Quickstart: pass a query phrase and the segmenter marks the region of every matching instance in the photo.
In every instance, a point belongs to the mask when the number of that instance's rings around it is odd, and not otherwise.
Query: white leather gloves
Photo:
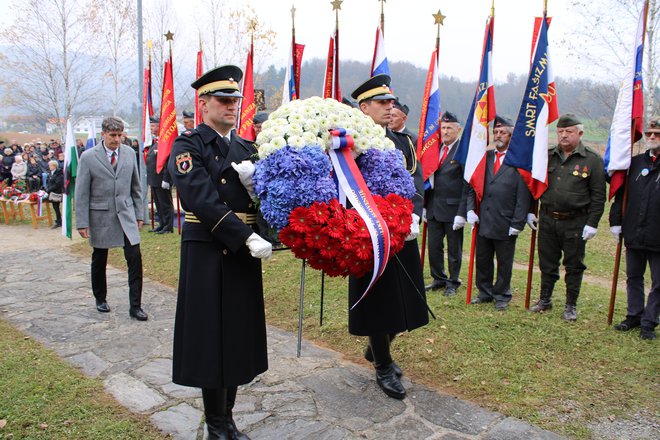
[[[526,221],[530,228],[534,230],[538,230],[538,220],[537,216],[533,213],[529,213],[528,212]]]
[[[509,227],[508,235],[511,236],[515,236],[519,235],[521,231],[511,227]]]
[[[466,223],[466,219],[464,217],[460,216],[455,216],[452,228],[455,231],[460,229],[464,227]]]
[[[595,236],[597,232],[597,229],[587,225],[585,225],[583,230],[582,237],[583,241],[587,241],[589,240]]]
[[[467,212],[467,223],[474,227],[475,224],[479,223],[479,218],[475,211],[471,210]]]
[[[272,244],[262,238],[256,233],[252,233],[245,242],[250,251],[250,253],[254,258],[267,259],[272,255]]]
[[[161,186],[161,188],[165,190],[169,190],[171,187],[169,183],[165,181],[162,181]]]
[[[255,167],[253,163],[249,160],[245,160],[238,164],[232,161],[231,165],[238,174],[240,181],[245,188],[248,192],[251,198],[255,198],[253,178],[252,178],[255,172]]]
[[[620,226],[611,226],[610,230],[612,234],[616,240],[619,240],[620,236],[620,235],[622,232],[622,226],[618,225]]]
[[[411,230],[409,234],[405,239],[405,241],[409,241],[417,239],[418,236],[420,231],[419,223],[420,219],[419,216],[414,213],[412,213],[412,217]]]

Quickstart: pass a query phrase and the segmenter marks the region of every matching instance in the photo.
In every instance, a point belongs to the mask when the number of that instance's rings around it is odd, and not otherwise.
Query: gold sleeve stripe
[[[213,232],[219,225],[232,211],[228,211],[215,225],[212,229],[211,232]]]

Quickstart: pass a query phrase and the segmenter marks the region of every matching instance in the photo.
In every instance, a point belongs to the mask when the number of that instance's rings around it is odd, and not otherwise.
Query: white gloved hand
[[[477,214],[472,210],[471,210],[467,212],[467,222],[472,226],[473,226],[477,223],[479,223],[479,218]]]
[[[583,230],[582,237],[583,241],[587,241],[589,240],[595,236],[597,232],[597,229],[587,225],[585,225]]]
[[[612,226],[611,225],[610,230],[612,234],[616,240],[619,240],[620,236],[620,235],[622,232],[622,226],[618,225],[620,226]]]
[[[169,183],[165,181],[162,181],[161,186],[161,188],[165,190],[169,190],[171,187]]]
[[[528,212],[526,221],[528,225],[529,225],[531,229],[536,230],[538,229],[538,220],[537,216],[533,213],[529,213]]]
[[[423,208],[422,215],[422,221],[423,223],[427,223],[427,219],[426,215],[427,211],[426,208]]]
[[[466,223],[466,219],[464,217],[460,216],[455,216],[452,228],[455,231],[460,229],[464,227]]]
[[[231,165],[238,174],[240,181],[245,188],[249,192],[250,197],[255,198],[254,189],[253,176],[255,172],[255,167],[253,163],[249,160],[245,160],[238,164],[232,161]]]
[[[267,259],[271,257],[272,251],[272,244],[261,237],[256,233],[252,233],[245,242],[250,251],[251,255],[255,258]]]
[[[420,230],[419,223],[420,219],[419,216],[414,213],[412,215],[411,229],[409,234],[405,239],[405,241],[409,241],[414,240],[418,237]]]
[[[511,227],[509,227],[508,235],[511,236],[515,236],[519,235],[521,231]]]

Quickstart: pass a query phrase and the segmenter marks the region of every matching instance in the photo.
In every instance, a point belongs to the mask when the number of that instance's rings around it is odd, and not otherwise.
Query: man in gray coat
[[[82,155],[78,164],[75,196],[76,227],[83,238],[88,239],[93,249],[91,265],[91,282],[98,312],[110,312],[106,299],[107,290],[106,275],[108,248],[123,247],[128,267],[128,275],[130,308],[129,315],[137,320],[146,321],[148,317],[141,307],[142,281],[142,259],[139,245],[140,241],[140,229],[143,223],[142,197],[136,159],[131,147],[121,144],[124,127],[122,120],[112,117],[108,117],[102,121],[102,141]]]

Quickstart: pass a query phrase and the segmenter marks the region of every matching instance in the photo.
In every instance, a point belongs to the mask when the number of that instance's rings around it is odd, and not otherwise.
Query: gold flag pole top
[[[199,43],[199,51],[201,52],[203,49],[202,41],[201,37],[201,33],[200,31],[198,35]]]
[[[255,29],[256,31],[257,21],[255,20],[251,20],[249,23],[248,30],[250,31],[251,39],[251,48],[253,45],[254,35]]]
[[[333,11],[337,12],[336,13],[336,27],[338,28],[339,21],[338,17],[338,13],[341,8],[341,3],[343,3],[343,0],[334,0],[330,3],[333,7]]]
[[[384,26],[385,22],[384,9],[384,4],[386,0],[377,0],[380,1],[381,5],[380,23],[381,31],[384,37],[385,32],[385,28]]]
[[[544,0],[544,16],[547,15],[547,10],[548,0]]]
[[[169,51],[170,61],[172,58],[172,42],[174,38],[174,35],[169,29],[168,32],[165,34],[164,35],[169,43]]]
[[[295,5],[292,4],[291,12],[292,24],[292,36],[294,39],[295,41],[295,12],[296,10]]]
[[[439,51],[440,43],[440,28],[444,23],[444,19],[447,17],[441,14],[440,8],[436,14],[432,14],[435,20],[435,23],[437,26],[436,49]]]
[[[148,56],[148,62],[151,63],[152,52],[152,48],[153,44],[151,39],[149,39],[147,40]]]
[[[496,0],[492,0],[491,13],[491,17],[494,17],[495,9],[494,5],[495,1]]]

